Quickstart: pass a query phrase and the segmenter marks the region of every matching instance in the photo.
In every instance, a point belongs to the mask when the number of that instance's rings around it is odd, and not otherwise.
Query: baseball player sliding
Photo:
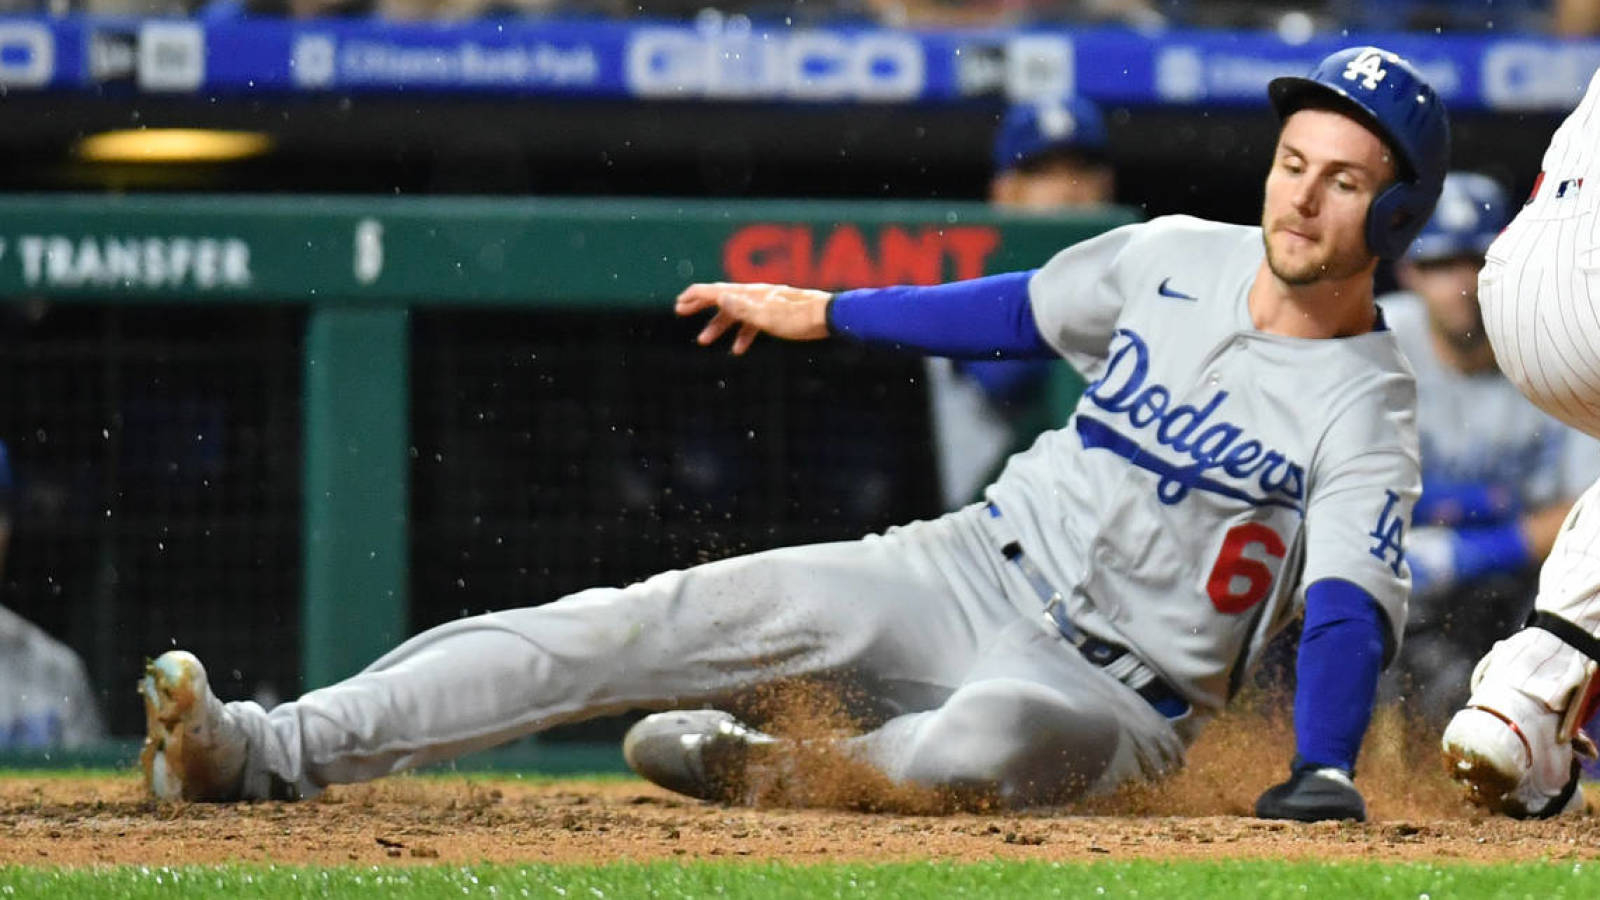
[[[1520,817],[1542,817],[1583,809],[1583,795],[1578,789],[1579,756],[1595,757],[1595,744],[1580,729],[1600,708],[1600,535],[1599,481],[1582,494],[1567,515],[1540,573],[1539,589],[1527,627],[1491,648],[1475,669],[1470,699],[1445,728],[1442,744],[1447,764],[1473,801],[1489,809]],[[1553,135],[1531,197],[1504,232],[1490,246],[1478,280],[1485,328],[1502,371],[1536,405],[1575,428],[1600,438],[1600,331],[1595,304],[1600,298],[1600,96],[1600,72],[1595,73],[1580,104]]]
[[[473,751],[564,722],[632,708],[681,709],[644,718],[624,738],[624,756],[642,776],[692,797],[740,799],[749,767],[784,764],[786,744],[718,709],[778,680],[822,674],[846,677],[872,705],[865,733],[840,740],[839,749],[896,780],[1012,807],[1056,803],[1176,769],[1201,723],[1231,698],[1274,631],[1305,609],[1295,710],[1297,751],[1288,779],[1263,793],[1259,815],[1293,819],[1365,818],[1365,802],[1351,779],[1380,673],[1405,619],[1408,584],[1402,541],[1420,485],[1413,377],[1372,298],[1377,258],[1399,256],[1430,215],[1447,167],[1448,125],[1441,101],[1408,63],[1379,48],[1357,47],[1328,56],[1309,76],[1275,79],[1269,93],[1283,124],[1267,180],[1260,228],[1171,217],[1115,230],[1062,251],[1040,269],[939,286],[831,293],[774,285],[694,284],[676,299],[679,315],[713,313],[698,340],[709,345],[728,335],[739,355],[762,333],[796,341],[842,337],[957,358],[1066,358],[1090,383],[1070,421],[1013,458],[979,504],[854,541],[781,549],[663,573],[627,588],[586,590],[553,603],[459,620],[416,636],[353,677],[272,709],[216,700],[195,657],[175,650],[154,661],[141,684],[150,730],[141,763],[155,795],[193,799],[295,797]]]

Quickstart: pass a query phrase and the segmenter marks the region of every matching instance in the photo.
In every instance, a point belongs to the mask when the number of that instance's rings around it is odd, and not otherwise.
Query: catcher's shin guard
[[[1588,657],[1583,678],[1573,690],[1565,709],[1558,733],[1559,740],[1576,742],[1575,747],[1580,754],[1594,758],[1597,754],[1594,743],[1580,730],[1600,709],[1600,679],[1596,676],[1600,668],[1600,640],[1565,619],[1545,611],[1536,610],[1530,615],[1528,626],[1544,629],[1554,634],[1565,643]]]

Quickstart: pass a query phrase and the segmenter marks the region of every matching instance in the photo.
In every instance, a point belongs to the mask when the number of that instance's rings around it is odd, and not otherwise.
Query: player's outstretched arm
[[[1029,290],[1030,270],[937,285],[857,289],[835,294],[780,285],[715,283],[691,285],[677,299],[675,311],[684,317],[715,308],[715,313],[697,337],[701,345],[713,344],[731,329],[736,329],[732,351],[742,355],[762,331],[787,340],[818,340],[835,334],[875,346],[959,359],[1056,359],[1058,353],[1043,339],[1032,313]]]
[[[736,355],[742,355],[748,350],[758,335],[764,332],[783,339],[799,341],[819,340],[828,337],[827,306],[834,296],[828,292],[782,285],[716,282],[691,284],[676,298],[675,311],[678,316],[690,316],[712,308],[717,311],[697,336],[697,342],[704,347],[713,344],[731,329],[737,327],[731,350]]]

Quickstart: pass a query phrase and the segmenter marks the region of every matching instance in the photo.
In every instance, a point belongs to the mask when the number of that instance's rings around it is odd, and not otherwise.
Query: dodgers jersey
[[[1495,521],[1576,497],[1600,475],[1600,443],[1568,427],[1533,405],[1497,369],[1463,374],[1441,361],[1433,347],[1426,306],[1420,297],[1408,292],[1397,292],[1378,299],[1385,318],[1416,375],[1419,401],[1417,415],[1424,489],[1430,493],[1460,485],[1482,485],[1493,498],[1501,515],[1480,521]],[[1417,507],[1418,524],[1462,525],[1464,519],[1431,502]]]
[[[1384,330],[1342,339],[1301,339],[1262,333],[1251,322],[1247,295],[1265,255],[1260,229],[1174,216],[1123,227],[1061,251],[1030,279],[1030,302],[1040,333],[1089,383],[1066,427],[1042,435],[1030,449],[1014,456],[988,493],[1039,568],[1065,596],[1069,615],[1089,632],[1129,644],[1165,678],[1199,706],[1218,708],[1233,694],[1272,634],[1299,613],[1305,586],[1324,578],[1347,579],[1372,595],[1386,613],[1396,646],[1405,620],[1409,584],[1402,533],[1420,489],[1414,378],[1392,334]]]

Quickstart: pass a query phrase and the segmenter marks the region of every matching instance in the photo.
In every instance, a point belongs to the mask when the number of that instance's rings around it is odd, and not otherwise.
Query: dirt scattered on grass
[[[1028,859],[1057,860],[1228,858],[1417,861],[1600,860],[1600,817],[1528,823],[1478,817],[1463,810],[1444,818],[1376,818],[1367,824],[1333,823],[1303,825],[1228,815],[1067,815],[1062,813],[913,815],[810,809],[725,807],[679,798],[641,782],[615,781],[531,785],[512,780],[404,776],[368,785],[336,787],[319,800],[296,804],[159,804],[145,799],[135,776],[70,779],[53,776],[0,780],[0,864],[63,866],[130,864],[171,866],[231,862],[321,865],[398,865],[428,863],[582,863],[689,859],[778,860],[789,862]]]

